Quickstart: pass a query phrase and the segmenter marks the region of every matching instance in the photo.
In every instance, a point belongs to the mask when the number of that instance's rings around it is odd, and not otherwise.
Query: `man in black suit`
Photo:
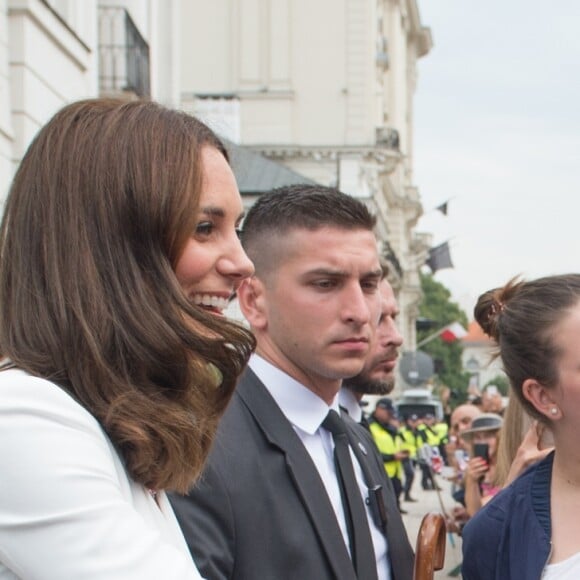
[[[203,576],[209,580],[357,580],[350,549],[353,525],[341,500],[341,489],[333,458],[333,435],[321,426],[331,409],[339,412],[337,395],[343,378],[357,374],[363,365],[380,312],[378,288],[382,275],[373,228],[376,221],[362,202],[329,188],[302,185],[283,188],[262,196],[250,210],[244,224],[243,245],[256,267],[256,275],[238,290],[240,306],[257,339],[257,348],[223,418],[205,472],[188,497],[173,496],[172,502],[193,556]],[[371,533],[371,573],[357,576],[359,580],[412,580],[413,555],[389,482],[368,432],[345,415],[343,426],[347,433],[360,496],[369,502],[362,516],[367,536]]]

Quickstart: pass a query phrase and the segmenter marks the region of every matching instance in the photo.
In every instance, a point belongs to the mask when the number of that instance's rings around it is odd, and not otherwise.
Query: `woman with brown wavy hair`
[[[0,234],[0,350],[5,360],[0,373],[0,578],[182,579],[199,577],[163,490],[187,491],[202,469],[219,419],[255,344],[249,331],[219,315],[242,281],[253,273],[253,266],[241,248],[237,235],[243,207],[224,147],[211,130],[191,116],[153,103],[95,99],[67,105],[40,131],[19,166],[8,197]]]

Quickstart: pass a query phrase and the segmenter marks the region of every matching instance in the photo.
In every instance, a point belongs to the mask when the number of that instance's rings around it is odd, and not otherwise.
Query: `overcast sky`
[[[415,181],[419,188],[425,213],[416,229],[433,234],[433,245],[449,240],[454,268],[438,271],[434,277],[448,287],[471,319],[476,296],[520,273],[528,278],[580,270],[580,0],[559,0],[551,3],[544,0],[419,0],[422,24],[431,28],[435,47],[419,61],[419,75],[415,103]],[[449,199],[449,212],[447,218],[433,208]]]

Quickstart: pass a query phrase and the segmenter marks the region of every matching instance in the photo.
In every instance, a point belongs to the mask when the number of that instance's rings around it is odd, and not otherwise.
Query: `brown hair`
[[[257,275],[261,276],[273,266],[279,263],[278,246],[274,241],[284,239],[287,234],[296,229],[316,230],[323,227],[335,227],[348,230],[361,229],[372,231],[376,223],[376,219],[363,202],[334,188],[315,185],[299,184],[278,188],[268,193],[263,194],[249,210],[243,224],[242,242],[247,253],[254,263]]]
[[[531,378],[548,388],[556,386],[558,379],[557,360],[561,353],[554,342],[553,329],[562,319],[568,310],[574,307],[580,300],[580,273],[546,277],[528,282],[512,278],[504,287],[488,291],[480,296],[474,310],[474,316],[484,331],[497,343],[504,369],[510,381],[511,386],[527,412],[533,417],[545,422],[545,418],[523,397],[521,388],[525,380]]]
[[[9,194],[0,233],[0,350],[15,366],[59,384],[99,420],[120,452],[133,479],[153,489],[186,490],[201,471],[221,415],[255,344],[251,333],[236,324],[207,313],[189,303],[172,270],[196,224],[202,176],[199,153],[204,146],[216,147],[227,158],[223,145],[210,129],[189,115],[150,102],[95,99],[71,104],[58,112],[33,141],[19,167]],[[224,375],[220,383],[213,365]]]

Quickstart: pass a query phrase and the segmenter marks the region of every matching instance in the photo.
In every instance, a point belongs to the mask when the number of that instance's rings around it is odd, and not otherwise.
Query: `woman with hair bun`
[[[38,134],[19,165],[7,200],[0,233],[0,461],[0,579],[183,580],[200,578],[164,490],[187,491],[201,472],[221,416],[256,342],[247,330],[219,315],[242,282],[254,271],[237,238],[243,205],[223,145],[210,129],[191,116],[150,102],[94,99],[66,105]]]
[[[475,309],[475,317],[482,327],[497,343],[502,362],[512,388],[512,397],[516,396],[528,414],[549,429],[553,437],[554,451],[533,465],[500,492],[469,521],[463,531],[463,579],[468,580],[505,580],[509,579],[542,580],[576,580],[580,575],[580,273],[546,277],[527,282],[512,280],[505,287],[487,292],[480,297]]]

